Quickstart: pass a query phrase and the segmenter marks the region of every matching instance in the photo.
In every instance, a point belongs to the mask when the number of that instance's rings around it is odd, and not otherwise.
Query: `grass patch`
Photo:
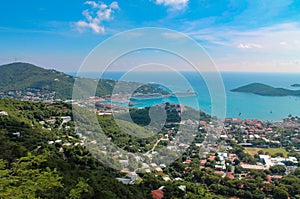
[[[262,150],[265,154],[267,151],[271,156],[277,153],[281,153],[285,156],[283,157],[287,157],[288,156],[288,152],[283,148],[245,148],[245,151],[249,154],[253,156],[258,153],[258,151]]]

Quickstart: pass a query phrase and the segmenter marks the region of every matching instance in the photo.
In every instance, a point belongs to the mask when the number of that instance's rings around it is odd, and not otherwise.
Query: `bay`
[[[294,96],[286,96],[282,97],[272,96],[260,96],[255,94],[231,92],[230,90],[244,85],[256,82],[262,83],[276,87],[292,89],[298,89],[290,86],[293,84],[300,83],[300,73],[250,73],[224,72],[220,73],[224,87],[226,103],[225,107],[220,107],[225,109],[226,113],[225,117],[257,119],[267,121],[280,121],[285,118],[290,114],[294,116],[300,116],[300,97]],[[195,107],[194,97],[171,98],[139,101],[139,103],[135,103],[134,107],[139,107],[152,106],[156,104],[160,104],[165,102],[178,103],[178,99],[184,105],[203,110],[209,114],[211,113],[212,107],[217,107],[221,104],[217,100],[212,102],[210,93],[217,89],[214,84],[207,86],[205,81],[201,74],[194,72],[179,72],[175,73],[167,72],[133,72],[124,76],[125,72],[107,72],[102,74],[96,73],[81,73],[81,76],[92,78],[98,78],[101,74],[101,78],[116,80],[130,80],[144,83],[155,82],[166,82],[166,88],[172,83],[172,91],[183,91],[192,90],[198,93],[197,100],[198,104]],[[182,82],[186,80],[191,87],[188,87]],[[217,98],[223,99],[223,96],[218,96]],[[71,75],[76,75],[76,73],[68,73]],[[221,115],[215,115],[219,117]]]

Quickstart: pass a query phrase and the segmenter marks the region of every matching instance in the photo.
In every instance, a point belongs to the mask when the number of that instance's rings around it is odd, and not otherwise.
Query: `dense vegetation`
[[[79,142],[79,137],[73,130],[59,129],[60,124],[59,117],[71,114],[70,105],[61,103],[51,104],[24,102],[8,99],[2,99],[0,102],[0,110],[8,112],[9,116],[1,115],[0,119],[0,198],[107,198],[145,198],[150,191],[141,192],[136,186],[127,186],[113,179],[123,175],[104,166],[96,159],[83,147],[79,145],[75,146],[62,146],[63,141],[73,143]],[[45,129],[39,122],[50,117],[57,118],[57,121],[51,126],[53,130]],[[52,144],[47,143],[51,140],[63,140]],[[68,125],[73,126],[72,121]]]
[[[244,86],[230,90],[233,92],[238,92],[251,93],[259,95],[268,96],[300,96],[300,90],[292,90],[281,88],[274,88],[274,87],[259,83],[254,83]]]

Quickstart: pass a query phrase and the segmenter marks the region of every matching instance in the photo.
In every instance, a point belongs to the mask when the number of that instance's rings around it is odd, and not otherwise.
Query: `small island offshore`
[[[299,82],[298,84],[292,84],[291,87],[300,87],[300,86]]]
[[[236,88],[231,90],[233,92],[237,92],[250,93],[265,96],[300,96],[300,90],[293,90],[282,88],[276,88],[265,84],[259,83],[252,83],[250,84]],[[299,87],[300,85],[300,84],[293,84],[292,87]]]

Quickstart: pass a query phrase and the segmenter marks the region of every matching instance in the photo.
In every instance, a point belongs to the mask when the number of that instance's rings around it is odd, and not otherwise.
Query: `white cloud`
[[[263,47],[259,44],[249,43],[242,44],[244,43],[240,43],[238,46],[238,48],[245,49],[257,48],[261,48]]]
[[[113,19],[114,10],[115,11],[120,9],[118,3],[114,1],[109,5],[106,4],[102,2],[97,3],[94,1],[86,1],[85,4],[89,5],[93,8],[82,11],[82,15],[86,18],[83,20],[81,20],[75,23],[76,28],[79,32],[83,32],[89,29],[91,29],[94,33],[99,34],[103,33],[105,32],[105,28],[103,24],[103,21],[108,21]]]
[[[283,41],[282,41],[278,44],[283,45],[287,45],[287,42]]]
[[[189,0],[155,0],[155,3],[159,5],[163,5],[172,8],[170,9],[179,10],[186,8],[187,4],[188,4]]]
[[[177,32],[179,33],[175,32],[173,33],[169,32],[165,32],[161,34],[163,35],[161,36],[163,36],[168,39],[186,39],[186,36],[184,34]]]

